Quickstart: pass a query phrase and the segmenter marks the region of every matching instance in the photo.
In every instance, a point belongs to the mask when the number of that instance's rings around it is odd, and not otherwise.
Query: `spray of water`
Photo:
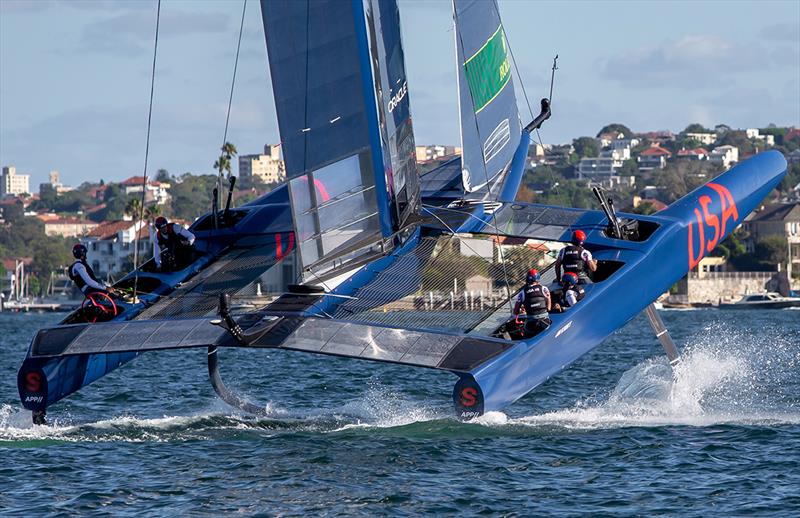
[[[606,427],[679,425],[704,426],[723,423],[763,424],[800,423],[800,411],[797,396],[800,385],[800,346],[784,335],[767,333],[757,336],[731,331],[721,324],[713,324],[705,328],[685,350],[679,364],[672,369],[664,358],[655,358],[644,361],[624,373],[609,396],[603,400],[580,401],[572,408],[508,421],[530,425],[556,425],[571,428],[602,428]],[[484,416],[490,425],[503,420],[496,416]]]

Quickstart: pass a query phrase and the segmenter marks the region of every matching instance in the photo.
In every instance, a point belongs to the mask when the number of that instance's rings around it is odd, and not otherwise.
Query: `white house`
[[[717,139],[717,133],[686,133],[685,137],[699,142],[704,145],[712,145]]]
[[[164,182],[152,181],[148,181],[146,188],[145,202],[154,202],[159,205],[163,205],[169,201],[170,197],[169,191],[171,184]],[[144,177],[140,176],[135,176],[125,180],[121,184],[126,194],[141,193],[143,190]]]
[[[621,149],[614,149],[601,152],[599,157],[589,158],[582,158],[579,162],[576,171],[579,179],[587,179],[598,182],[604,180],[608,180],[610,176],[615,176],[617,172],[623,165],[624,161],[630,159],[630,148],[625,148]]]
[[[654,145],[649,148],[641,152],[637,160],[638,164],[640,170],[645,171],[663,168],[666,164],[667,159],[672,155],[670,151],[658,145]]]
[[[127,273],[122,271],[129,259],[134,253],[134,243],[136,239],[138,229],[138,255],[140,264],[152,255],[152,250],[147,223],[123,220],[104,222],[90,231],[80,240],[88,248],[87,260],[98,278],[106,278],[113,273]]]
[[[737,147],[729,145],[725,145],[713,149],[708,159],[713,163],[723,165],[726,169],[729,168],[732,163],[738,162],[739,158],[739,152]]]
[[[774,146],[774,136],[770,134],[762,135],[758,128],[749,128],[745,130],[746,134],[749,139],[754,140],[762,141],[768,146]]]

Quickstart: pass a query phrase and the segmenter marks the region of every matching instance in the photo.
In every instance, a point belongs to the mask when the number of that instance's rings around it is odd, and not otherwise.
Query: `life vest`
[[[174,228],[175,223],[171,222],[166,225],[166,237],[160,230],[156,232],[158,244],[162,247],[169,246],[173,246],[177,244],[179,240]]]
[[[578,284],[569,289],[575,293],[577,302],[581,301],[585,296],[585,290],[582,284]],[[567,289],[564,289],[562,297],[564,306],[569,306],[569,304],[566,297]]]
[[[526,284],[524,288],[524,297],[523,304],[525,308],[527,316],[532,317],[547,316],[547,297],[545,296],[544,287],[540,284]]]
[[[90,278],[95,281],[99,283],[92,269],[89,265],[85,260],[81,259],[74,262],[70,267],[68,271],[69,278],[75,283],[78,288],[82,291],[87,284],[83,278],[79,275],[75,273],[74,268],[76,264],[82,264],[86,270]]]
[[[565,247],[562,259],[561,264],[564,269],[564,272],[571,272],[579,275],[585,272],[585,262],[582,257],[584,249],[582,246],[576,245],[569,245]]]

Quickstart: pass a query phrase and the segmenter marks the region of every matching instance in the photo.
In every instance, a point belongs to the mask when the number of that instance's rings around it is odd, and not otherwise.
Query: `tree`
[[[599,147],[597,142],[594,138],[588,137],[582,137],[573,140],[573,146],[577,155],[580,157],[597,157],[599,154]]]
[[[162,215],[162,207],[156,203],[145,208],[145,220],[152,220]]]
[[[186,174],[181,176],[181,182],[173,186],[170,192],[172,196],[171,201],[171,211],[174,217],[191,220],[211,209],[212,193],[214,188],[217,184],[217,175],[202,175],[194,176],[190,174]]]
[[[231,159],[238,153],[236,148],[231,142],[226,142],[221,149],[222,152],[220,156],[214,164],[214,168],[217,169],[221,179],[223,171],[227,172],[229,176],[231,173]]]
[[[698,123],[692,123],[687,126],[683,131],[684,134],[689,133],[711,133],[711,130],[707,129],[702,125]]]
[[[632,209],[632,212],[637,214],[648,215],[655,214],[656,210],[652,203],[647,201],[643,201],[636,207]]]
[[[2,210],[3,218],[7,224],[10,223],[14,223],[24,218],[24,209],[22,201],[16,201],[16,202],[8,204],[3,205]]]
[[[787,260],[788,252],[788,247],[787,240],[780,236],[766,236],[755,242],[754,254],[756,259],[774,268],[777,264],[783,264]]]
[[[626,126],[622,124],[618,123],[613,123],[605,126],[600,130],[596,136],[598,138],[605,133],[622,133],[625,138],[630,138],[633,136],[633,132]]]
[[[638,165],[636,159],[632,158],[624,161],[622,166],[619,170],[619,174],[628,176],[635,175],[639,173]]]
[[[172,181],[171,177],[169,173],[166,169],[160,168],[162,169],[158,169],[155,178],[156,181],[161,182],[168,183]]]
[[[741,130],[732,130],[726,132],[717,138],[716,146],[729,145],[737,147],[739,151],[739,156],[752,153],[754,152],[754,145],[747,136],[745,131]]]
[[[125,214],[131,216],[132,219],[137,219],[140,217],[142,208],[141,199],[133,197],[129,199],[126,205],[124,210]]]

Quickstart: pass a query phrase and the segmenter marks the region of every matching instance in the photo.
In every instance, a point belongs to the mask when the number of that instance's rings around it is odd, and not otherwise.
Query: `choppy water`
[[[698,311],[661,313],[685,355],[674,377],[644,319],[637,319],[584,359],[503,413],[493,413],[467,424],[451,418],[450,395],[455,377],[446,373],[279,351],[257,352],[223,351],[222,364],[230,384],[268,404],[269,418],[255,419],[235,413],[218,401],[206,378],[206,350],[149,353],[50,409],[51,425],[34,427],[16,399],[15,375],[34,330],[59,316],[0,314],[0,515],[19,515],[107,513],[116,516],[254,514],[277,515],[408,515],[437,514],[570,515],[592,513],[620,515],[678,514],[691,516],[755,514],[789,516],[800,514],[800,311]]]

